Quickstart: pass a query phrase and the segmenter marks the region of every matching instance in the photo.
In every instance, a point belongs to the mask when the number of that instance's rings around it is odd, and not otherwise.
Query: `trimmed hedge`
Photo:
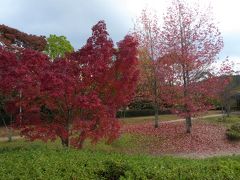
[[[86,180],[91,179],[140,179],[157,179],[161,180],[172,179],[216,179],[220,180],[225,179],[239,179],[240,175],[240,156],[236,156],[228,157],[203,159],[199,160],[193,159],[188,159],[169,157],[154,157],[142,155],[135,155],[133,156],[115,153],[93,152],[93,151],[66,149],[51,149],[40,145],[42,146],[33,146],[29,148],[22,148],[22,147],[7,149],[9,148],[0,148],[0,179],[8,180],[9,179],[75,179],[73,180],[82,179]]]

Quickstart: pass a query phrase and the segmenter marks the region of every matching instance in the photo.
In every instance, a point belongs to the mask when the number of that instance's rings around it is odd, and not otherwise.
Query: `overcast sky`
[[[110,35],[115,42],[121,40],[129,31],[133,26],[133,21],[140,13],[143,8],[147,6],[147,7],[155,10],[160,17],[160,19],[169,3],[169,1],[165,0],[0,0],[0,23],[20,30],[32,34],[48,36],[50,34],[63,35],[67,37],[75,49],[79,49],[86,41],[91,34],[91,27],[100,20],[105,20]],[[211,3],[216,21],[224,39],[224,48],[219,56],[220,59],[225,59],[226,55],[237,64],[240,62],[240,19],[240,0],[201,0],[199,4],[207,6],[210,2]],[[189,0],[191,3],[195,0]]]

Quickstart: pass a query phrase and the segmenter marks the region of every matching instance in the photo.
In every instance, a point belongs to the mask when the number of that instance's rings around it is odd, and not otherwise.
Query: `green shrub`
[[[98,178],[105,179],[120,179],[122,177],[126,177],[125,175],[126,171],[130,169],[129,166],[121,162],[113,161],[106,161],[103,163],[105,167],[103,170],[99,170],[99,172],[97,172],[97,175],[100,177]]]
[[[17,179],[37,179],[41,180],[50,179],[72,179],[76,180],[101,179],[108,179],[112,180],[123,179],[134,179],[138,180],[147,179],[157,179],[161,180],[176,179],[216,179],[220,180],[227,179],[239,179],[240,175],[240,156],[234,156],[203,159],[189,159],[163,156],[155,157],[143,155],[130,155],[115,153],[109,153],[97,151],[66,149],[57,149],[54,147],[48,147],[40,143],[36,144],[37,143],[24,146],[19,143],[19,147],[12,150],[12,146],[5,147],[5,150],[1,151],[2,147],[0,145],[0,180]]]
[[[226,134],[229,140],[240,140],[240,123],[236,123],[234,124],[229,128],[231,129],[227,129]]]

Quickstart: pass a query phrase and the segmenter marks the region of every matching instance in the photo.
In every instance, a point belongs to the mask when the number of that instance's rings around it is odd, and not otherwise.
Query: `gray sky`
[[[47,36],[50,34],[63,35],[67,37],[74,47],[75,49],[79,49],[86,41],[91,34],[91,27],[100,20],[105,20],[110,35],[115,42],[121,40],[129,31],[133,26],[133,21],[140,13],[142,9],[146,6],[150,8],[155,9],[160,19],[169,3],[167,0],[0,0],[0,24],[4,24],[28,33]],[[240,22],[238,19],[240,16],[239,6],[240,8],[240,1],[236,0],[201,0],[200,5],[206,5],[210,3],[213,7],[213,11],[219,28],[222,33],[224,40],[224,48],[219,56],[222,60],[227,56],[237,64],[240,63]],[[193,2],[195,0],[188,0],[189,2]]]

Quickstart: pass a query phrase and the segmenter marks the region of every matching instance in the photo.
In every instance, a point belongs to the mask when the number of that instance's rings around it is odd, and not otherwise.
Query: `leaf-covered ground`
[[[124,125],[121,130],[123,134],[130,134],[138,137],[137,140],[142,146],[142,152],[150,153],[154,155],[165,154],[171,154],[184,156],[203,157],[216,155],[239,154],[240,152],[240,142],[231,142],[227,139],[225,134],[226,128],[225,126],[217,124],[212,124],[204,122],[200,122],[194,121],[192,129],[192,133],[190,134],[185,133],[185,126],[184,122],[162,123],[159,128],[154,128],[152,123],[145,123]]]

